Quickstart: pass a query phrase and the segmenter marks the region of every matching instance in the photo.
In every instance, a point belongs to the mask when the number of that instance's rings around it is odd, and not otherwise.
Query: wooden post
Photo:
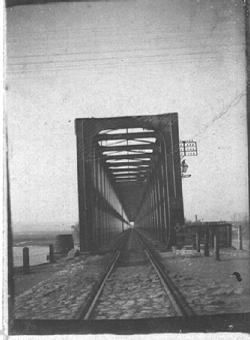
[[[204,256],[208,257],[209,255],[209,227],[205,227],[205,237],[204,252]]]
[[[50,263],[54,263],[55,261],[54,262],[54,257],[53,244],[50,244],[49,248],[50,250]]]
[[[196,231],[196,251],[199,252],[200,252],[200,232],[198,228]]]
[[[226,225],[227,240],[227,246],[230,247],[232,246],[232,225],[228,225],[227,227]]]
[[[220,261],[219,252],[219,244],[218,229],[215,229],[214,234],[214,250],[215,260]]]
[[[239,225],[238,230],[238,242],[239,250],[242,250],[242,227],[243,226]]]
[[[232,225],[230,225],[226,228],[228,228],[228,246],[231,247],[232,245]]]
[[[213,249],[214,245],[214,235],[215,233],[214,228],[211,227],[210,230],[210,245]]]
[[[23,273],[25,274],[29,274],[30,270],[29,269],[29,249],[28,247],[24,247],[23,250]]]

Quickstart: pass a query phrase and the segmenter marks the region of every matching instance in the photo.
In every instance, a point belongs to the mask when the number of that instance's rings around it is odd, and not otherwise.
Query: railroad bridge
[[[75,129],[77,141],[77,157],[78,191],[80,238],[80,252],[94,252],[107,243],[117,234],[124,231],[132,226],[142,228],[169,247],[177,244],[176,226],[184,224],[181,169],[180,160],[178,116],[177,112],[168,114],[111,118],[83,118],[75,120]]]

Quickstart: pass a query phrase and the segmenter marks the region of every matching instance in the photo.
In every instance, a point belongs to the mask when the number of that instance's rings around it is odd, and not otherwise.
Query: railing
[[[224,235],[223,239],[228,247],[232,247],[232,224],[228,223],[214,222],[205,222],[200,224],[196,224],[186,225],[184,229],[195,229],[196,238],[195,243],[197,252],[200,252],[201,247],[201,234],[204,234],[204,256],[209,258],[209,245],[214,248],[214,256],[216,261],[220,260],[219,250],[220,232],[221,234],[220,228],[224,228]]]

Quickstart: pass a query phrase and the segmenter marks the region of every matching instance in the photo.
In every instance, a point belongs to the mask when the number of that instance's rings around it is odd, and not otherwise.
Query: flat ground
[[[233,248],[222,248],[220,251],[220,261],[215,261],[213,252],[210,252],[210,256],[206,257],[202,254],[190,251],[190,254],[182,254],[181,251],[176,253],[168,252],[161,255],[166,268],[173,282],[178,286],[180,291],[185,297],[187,301],[198,315],[207,314],[236,313],[241,313],[250,312],[250,303],[249,262],[249,251],[241,250],[237,250]],[[236,271],[240,274],[242,281],[237,281],[236,277],[231,275]]]
[[[30,267],[30,273],[25,275],[24,276],[22,267],[20,267],[14,268],[14,275],[15,293],[15,297],[19,296],[21,294],[27,290],[34,286],[40,282],[49,278],[53,275],[59,271],[64,269],[65,265],[65,259],[66,258],[62,259],[56,263],[52,264],[48,263],[38,265]]]
[[[170,276],[197,314],[237,313],[241,313],[250,312],[250,298],[249,294],[250,290],[249,277],[249,250],[246,249],[248,244],[244,241],[243,246],[243,250],[238,250],[233,247],[220,249],[220,261],[215,261],[211,249],[209,257],[204,257],[203,252],[199,253],[195,251],[183,252],[182,251],[161,253],[162,259]],[[72,269],[76,266],[79,260],[84,261],[86,268],[84,271],[88,272],[88,263],[92,263],[91,256],[84,255],[77,259],[77,263],[75,260],[67,261],[64,258],[54,264],[47,264],[31,267],[30,274],[26,275],[22,274],[22,268],[15,268],[14,274],[15,288],[15,297],[17,297],[42,281],[46,280],[60,272],[64,271],[70,265]],[[234,272],[239,272],[243,280],[238,282],[235,276],[230,276]]]

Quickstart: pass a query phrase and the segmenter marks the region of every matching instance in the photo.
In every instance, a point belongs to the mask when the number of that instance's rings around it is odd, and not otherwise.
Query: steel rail
[[[159,259],[159,255],[155,252],[157,251],[151,249],[151,248],[144,239],[143,236],[136,232],[139,238],[139,239],[145,248],[145,252],[150,260],[152,265],[156,271],[159,278],[166,292],[176,311],[179,316],[193,316],[196,314],[193,310],[188,304],[185,299],[179,291],[165,271],[165,270]]]
[[[89,319],[93,311],[96,306],[98,299],[102,292],[104,286],[107,280],[111,274],[115,265],[117,262],[121,253],[121,250],[126,242],[130,233],[128,231],[122,240],[106,272],[99,282],[97,287],[93,289],[95,291],[93,295],[85,306],[79,311],[75,317],[76,319],[80,319],[87,320]]]
[[[147,256],[155,270],[161,282],[164,289],[168,296],[178,315],[179,316],[183,316],[183,314],[181,310],[175,300],[163,278],[157,267],[154,262],[150,256],[150,255],[147,250],[144,250]]]
[[[120,255],[121,251],[117,251],[116,255],[112,262],[110,267],[109,268],[109,269],[101,283],[101,285],[96,295],[95,295],[93,300],[88,310],[83,319],[86,320],[88,320],[92,312],[96,305],[98,299],[102,292],[104,286],[111,273],[112,272],[115,265]]]

